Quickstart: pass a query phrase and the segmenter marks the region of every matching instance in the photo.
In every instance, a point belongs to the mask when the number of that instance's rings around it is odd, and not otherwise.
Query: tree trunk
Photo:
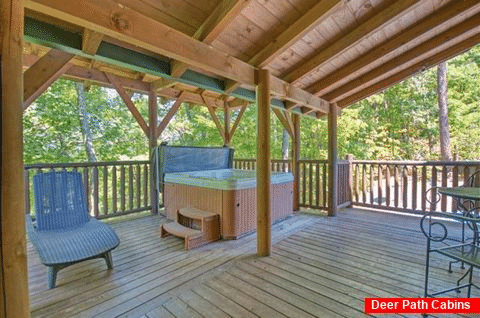
[[[442,62],[444,63],[439,64],[437,70],[437,83],[438,99],[439,115],[440,137],[440,147],[442,160],[452,161],[449,129],[448,116],[447,87],[448,89],[447,72],[447,67],[446,62]]]
[[[77,93],[77,97],[79,108],[79,114],[82,125],[82,134],[84,138],[84,142],[87,155],[89,162],[96,162],[97,158],[93,144],[93,140],[90,129],[89,124],[89,119],[90,115],[86,108],[86,102],[85,91],[83,82],[78,81],[75,85]]]
[[[287,130],[285,129],[283,129],[282,144],[282,159],[287,160],[288,158],[289,140],[289,135]]]

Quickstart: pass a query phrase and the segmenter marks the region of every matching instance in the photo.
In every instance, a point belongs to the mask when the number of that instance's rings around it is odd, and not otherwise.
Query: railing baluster
[[[149,173],[148,168],[148,164],[144,164],[143,167],[144,174],[143,179],[143,190],[144,206],[148,206],[148,175]]]
[[[140,165],[136,165],[136,189],[137,191],[136,196],[137,208],[140,208],[141,204],[141,170]]]
[[[432,188],[438,187],[437,186],[437,170],[436,166],[433,166],[432,169],[432,182],[431,184]],[[435,190],[432,196],[431,211],[436,211],[436,192]]]
[[[415,212],[417,209],[417,192],[418,194],[417,185],[418,181],[417,170],[417,166],[413,165],[415,166],[412,166],[412,210]]]
[[[117,168],[115,164],[112,168],[112,182],[111,180],[112,188],[112,212],[115,213],[118,211],[117,202]]]
[[[369,186],[370,192],[370,204],[374,204],[374,190],[373,192],[374,186],[374,169],[372,164],[370,167],[370,188]]]
[[[366,203],[366,168],[367,170],[366,165],[367,164],[363,164],[362,175],[362,203]]]
[[[129,187],[128,191],[129,195],[129,205],[128,203],[129,209],[133,209],[134,205],[134,191],[133,187],[134,183],[133,178],[134,178],[133,165],[130,164],[128,168],[129,180]]]
[[[94,215],[96,217],[98,217],[99,213],[99,188],[98,167],[94,166],[93,169],[92,173],[93,183],[93,197]]]
[[[125,185],[125,167],[126,166],[122,165],[120,167],[120,194],[121,206],[121,210],[122,212],[125,211],[126,207],[126,200],[125,196],[126,192]]]
[[[103,215],[108,215],[108,171],[108,167],[109,166],[105,165],[103,167]]]
[[[448,174],[447,167],[444,165],[442,168],[442,187],[447,187],[448,185]],[[447,211],[447,197],[444,195],[442,195],[441,207],[441,211],[443,212]]]
[[[385,186],[386,190],[385,197],[386,197],[385,201],[385,205],[388,207],[390,207],[391,201],[390,180],[390,167],[387,163],[385,174],[386,174],[385,179]]]
[[[421,207],[423,212],[425,212],[427,210],[426,205],[426,194],[427,188],[426,190],[427,172],[427,166],[423,164],[422,168],[421,187]]]
[[[408,169],[407,165],[404,165],[403,168],[403,176],[402,180],[403,188],[402,192],[403,200],[402,199],[403,203],[402,208],[407,209],[408,205]]]
[[[313,206],[313,194],[314,190],[313,185],[313,165],[310,161],[309,166],[309,205],[312,206]]]
[[[320,199],[320,189],[321,191],[320,184],[320,164],[317,160],[316,165],[316,177],[315,175],[316,195],[315,194],[316,201],[315,199],[316,206],[320,207],[321,206]]]
[[[380,163],[378,166],[378,205],[382,205],[383,194],[382,191],[382,187],[383,171],[382,166]]]
[[[302,195],[302,204],[305,205],[306,205],[306,191],[307,193],[306,184],[306,164],[304,161],[302,164]]]
[[[398,176],[398,165],[394,165],[394,203],[394,207],[397,208],[399,204],[399,181]]]

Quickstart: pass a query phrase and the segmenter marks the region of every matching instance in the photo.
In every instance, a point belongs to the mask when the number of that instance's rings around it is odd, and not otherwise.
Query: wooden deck
[[[235,241],[220,241],[189,252],[184,252],[182,240],[172,237],[160,238],[158,225],[166,220],[158,215],[112,224],[121,238],[121,244],[113,253],[115,269],[108,271],[103,260],[94,260],[81,263],[60,271],[55,289],[47,290],[46,267],[42,265],[29,244],[29,270],[31,313],[33,317],[247,317],[363,317],[363,298],[368,297],[420,297],[423,293],[425,246],[425,237],[419,232],[418,218],[351,209],[344,209],[334,218],[301,213],[274,226],[272,256],[263,258],[255,257],[256,239],[254,234]],[[438,266],[433,270],[434,284],[441,285],[450,278],[444,263],[436,262]]]

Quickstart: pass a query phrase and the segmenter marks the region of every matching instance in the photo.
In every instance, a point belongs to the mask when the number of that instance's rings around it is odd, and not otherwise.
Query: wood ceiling
[[[256,69],[265,68],[271,72],[273,106],[318,117],[327,113],[329,103],[335,103],[340,107],[345,107],[380,91],[416,73],[461,53],[480,42],[480,1],[472,0],[278,0],[27,0],[25,4],[27,21],[24,63],[27,68],[47,54],[49,48],[67,52],[51,58],[66,61],[63,65],[56,65],[54,79],[61,75],[73,78],[81,78],[107,85],[113,86],[105,72],[119,77],[122,86],[144,92],[153,89],[160,95],[175,98],[184,90],[184,100],[201,103],[207,95],[217,107],[238,107],[254,99]],[[44,35],[50,28],[39,30],[41,23],[56,26],[52,36]],[[115,53],[119,47],[126,49],[125,57]],[[81,42],[77,47],[72,39],[77,36]],[[66,30],[65,36],[57,30]]]

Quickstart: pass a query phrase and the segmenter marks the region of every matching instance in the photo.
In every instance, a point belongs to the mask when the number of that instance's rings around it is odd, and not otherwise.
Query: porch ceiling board
[[[118,6],[114,1],[110,0],[99,3],[93,0],[82,0],[68,3],[58,0],[39,0],[31,1],[25,3],[26,8],[54,18],[67,21],[142,48],[157,54],[169,57],[192,66],[238,82],[251,88],[255,87],[255,68],[251,65],[226,54],[206,44],[196,40],[157,21],[147,18],[143,15],[125,6]],[[290,100],[297,96],[302,97],[297,101],[303,105],[317,109],[319,105],[327,104],[319,98],[296,87],[292,87],[288,89],[293,93],[287,95]],[[276,81],[282,85],[272,86],[272,93],[282,99],[285,95],[285,90],[282,86],[288,84],[277,78]],[[165,73],[160,75],[168,77]]]
[[[480,43],[480,33],[478,33],[465,40],[455,44],[448,48],[415,64],[388,77],[380,80],[353,94],[344,98],[337,103],[339,107],[345,107],[370,96],[376,93],[380,92],[393,85],[419,72],[462,53],[471,47]]]

